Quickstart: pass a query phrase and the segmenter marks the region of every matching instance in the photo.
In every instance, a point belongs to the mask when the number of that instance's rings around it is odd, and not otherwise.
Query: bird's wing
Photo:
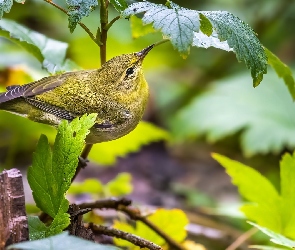
[[[43,78],[40,80],[24,85],[17,85],[9,86],[7,87],[7,91],[4,93],[0,94],[0,103],[2,103],[21,97],[32,97],[36,95],[38,95],[51,90],[61,85],[65,80],[68,74],[72,73],[70,71],[69,73],[65,73],[61,75],[51,76]]]

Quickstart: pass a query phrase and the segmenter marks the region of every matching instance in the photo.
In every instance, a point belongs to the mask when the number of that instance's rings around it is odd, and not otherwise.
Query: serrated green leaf
[[[128,6],[125,0],[110,0],[110,2],[113,6],[118,12],[121,12],[127,8]]]
[[[40,240],[30,241],[14,244],[9,246],[7,249],[19,249],[38,250],[42,249],[43,250],[63,250],[67,249],[76,250],[82,250],[80,249],[87,250],[119,250],[119,249],[113,246],[106,245],[95,243],[91,241],[85,240],[81,238],[73,236],[68,234],[68,232],[64,232],[60,234]]]
[[[174,48],[178,50],[182,55],[186,56],[189,52],[189,48],[193,41],[194,33],[192,32],[198,32],[200,28],[200,24],[199,15],[197,11],[186,9],[179,6],[170,1],[169,2],[169,7],[161,4],[156,4],[148,2],[140,2],[132,4],[126,9],[122,12],[122,18],[128,18],[132,15],[135,15],[140,13],[144,13],[142,20],[144,24],[148,24],[152,23],[155,30],[161,30],[164,36],[169,38]]]
[[[137,38],[148,34],[156,32],[153,27],[152,24],[144,25],[141,19],[135,16],[131,16],[130,18],[131,28],[132,36],[133,38]]]
[[[122,196],[130,194],[132,192],[133,188],[131,181],[132,181],[132,177],[131,174],[127,173],[120,173],[112,180],[105,185],[105,192],[110,195],[108,196],[113,196],[117,197],[118,196]]]
[[[236,54],[238,61],[244,61],[247,67],[251,70],[251,74],[253,79],[253,83],[254,87],[259,85],[263,78],[263,74],[267,74],[267,56],[265,50],[252,29],[248,25],[232,14],[225,11],[200,11],[199,13],[207,17],[211,22],[215,31],[217,32],[218,36],[221,41],[227,41],[230,48],[233,48]]]
[[[41,222],[38,216],[28,216],[29,235],[30,240],[36,240],[41,239],[46,237],[46,232],[48,228],[45,225],[42,221]]]
[[[48,38],[42,34],[31,30],[13,21],[5,19],[1,19],[0,22],[0,35],[18,44],[24,48],[41,62],[48,72],[53,73],[62,70],[68,45],[68,44]]]
[[[83,182],[78,183],[76,182],[72,183],[68,191],[68,194],[76,194],[88,193],[97,195],[102,193],[103,191],[103,186],[101,182],[99,180],[95,179],[87,179]]]
[[[9,13],[13,4],[13,0],[4,0],[0,1],[0,20],[3,16],[4,12]],[[24,0],[14,0],[19,3],[23,3],[26,1]]]
[[[279,58],[266,48],[264,48],[266,53],[268,57],[268,63],[276,72],[279,77],[283,78],[284,81],[288,88],[293,100],[295,100],[295,83],[293,75],[291,69],[279,59]]]
[[[257,221],[261,225],[269,228],[276,231],[282,231],[281,216],[281,211],[279,206],[281,199],[277,191],[269,181],[256,170],[243,164],[218,154],[213,154],[212,157],[217,161],[225,168],[227,173],[231,176],[233,184],[237,186],[241,195],[252,203],[244,205],[241,209],[246,215],[249,219]]]
[[[265,234],[271,237],[271,241],[276,244],[287,247],[291,249],[294,249],[295,247],[295,241],[289,239],[282,235],[275,232],[274,232],[268,228],[263,227],[252,222],[248,222],[248,223],[257,228]]]
[[[46,136],[42,135],[38,143],[36,151],[33,156],[33,164],[28,170],[28,181],[33,192],[33,196],[37,206],[49,215],[54,219],[46,234],[49,235],[55,234],[60,232],[69,225],[69,218],[67,212],[69,203],[64,196],[70,185],[78,163],[78,158],[82,150],[86,136],[89,132],[89,130],[94,124],[96,117],[95,113],[90,115],[85,115],[80,118],[74,119],[69,125],[67,121],[63,121],[58,128],[58,130],[52,153]]]
[[[97,5],[98,5],[97,0],[66,0],[66,2],[68,6],[69,12],[68,10],[69,19],[68,17],[69,24],[69,28],[71,33],[74,31],[77,25],[81,20],[84,17],[89,16],[90,12],[94,10]]]
[[[272,152],[277,153],[287,147],[291,149],[295,147],[295,136],[293,132],[295,129],[295,105],[290,95],[274,72],[269,72],[265,77],[265,83],[254,89],[247,83],[251,78],[245,74],[240,74],[217,82],[210,87],[207,92],[195,97],[192,102],[177,113],[175,117],[171,122],[172,131],[178,139],[185,139],[198,136],[205,134],[210,142],[215,142],[225,137],[241,131],[241,144],[244,154],[250,156],[259,153],[267,153]]]
[[[113,141],[94,144],[89,156],[90,159],[100,164],[108,165],[115,164],[117,157],[122,157],[128,154],[128,153],[135,152],[139,150],[141,146],[146,145],[152,142],[163,140],[168,140],[170,137],[168,132],[156,126],[146,122],[140,122],[139,124],[132,132],[125,136]]]
[[[189,222],[186,215],[182,210],[176,209],[169,210],[163,209],[157,209],[152,215],[148,216],[148,220],[157,226],[158,226],[168,235],[173,235],[173,239],[178,242],[182,242],[185,238],[187,234],[185,228]],[[115,221],[114,228],[116,228],[134,234],[150,241],[158,245],[162,246],[165,244],[165,240],[158,235],[158,234],[143,223],[139,221],[136,222],[136,226],[135,228],[123,222]],[[117,239],[115,237],[114,241],[116,245],[121,246],[129,247],[132,249],[135,247],[129,243],[123,240]]]

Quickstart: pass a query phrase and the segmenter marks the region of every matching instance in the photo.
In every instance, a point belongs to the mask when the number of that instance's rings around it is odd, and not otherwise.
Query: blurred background
[[[242,201],[223,168],[211,159],[211,152],[217,152],[256,168],[260,171],[278,187],[279,179],[279,161],[283,152],[292,152],[295,147],[295,107],[291,97],[282,80],[269,68],[268,73],[257,88],[253,88],[250,72],[243,63],[238,63],[234,53],[222,51],[214,48],[204,49],[193,47],[186,61],[173,48],[170,43],[165,43],[152,51],[145,60],[144,67],[146,78],[150,86],[150,98],[144,119],[163,129],[157,137],[144,126],[125,138],[112,142],[98,145],[91,154],[89,166],[81,172],[78,181],[89,177],[98,178],[103,184],[113,180],[120,173],[129,173],[121,175],[121,184],[128,186],[127,190],[117,195],[128,194],[136,204],[184,209],[188,213],[191,223],[191,237],[197,237],[197,241],[204,244],[210,249],[224,249],[241,233],[249,228],[238,208]],[[186,8],[198,10],[225,10],[231,12],[250,25],[257,34],[261,42],[291,68],[295,66],[295,2],[290,0],[225,0],[197,1],[179,0],[174,2]],[[34,0],[21,4],[15,4],[9,14],[5,14],[4,18],[11,19],[51,38],[70,44],[66,55],[84,69],[99,68],[99,48],[78,25],[72,35],[68,29],[67,16],[43,1]],[[16,167],[25,171],[30,166],[34,149],[41,133],[46,134],[53,143],[56,130],[47,126],[31,122],[23,118],[1,111],[0,116],[0,169]],[[47,75],[38,61],[21,47],[0,37],[0,88],[2,92],[9,85],[27,83]],[[133,39],[129,21],[123,19],[116,22],[111,28],[108,34],[107,57],[109,59],[116,55],[138,51],[149,45],[162,39],[160,32]],[[99,21],[99,11],[95,10],[89,17],[82,20],[95,34]],[[114,9],[110,8],[110,20],[118,14]],[[60,5],[66,7],[62,1],[55,1]],[[157,4],[165,1],[152,1]],[[243,244],[240,249],[247,249]],[[257,241],[264,239],[257,237]]]

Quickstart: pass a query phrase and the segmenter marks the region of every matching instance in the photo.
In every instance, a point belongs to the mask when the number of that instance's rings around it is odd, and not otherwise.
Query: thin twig
[[[94,208],[101,209],[103,208],[108,209],[114,209],[122,212],[129,216],[132,220],[140,221],[146,225],[154,231],[166,241],[169,246],[173,249],[180,250],[185,250],[185,248],[168,235],[161,229],[153,223],[146,218],[145,216],[141,215],[140,211],[137,209],[126,206],[123,202],[121,202],[125,200],[118,200],[112,199],[110,200],[105,200],[102,202],[98,201],[96,202],[79,204],[80,209],[81,208],[89,208],[96,209]]]
[[[118,20],[120,19],[120,16],[117,16],[109,22],[106,26],[105,29],[108,30],[109,30],[112,25]]]
[[[226,248],[226,250],[235,250],[240,246],[253,235],[258,232],[258,229],[254,227],[244,233],[234,241],[231,245]]]
[[[81,22],[78,22],[78,23],[85,31],[90,37],[97,45],[100,45],[100,41],[98,41],[92,33],[87,27],[86,25]],[[53,0],[43,0],[46,2],[63,12],[67,15],[69,15],[67,11],[68,10],[66,10],[60,6],[53,2],[51,1]]]
[[[76,169],[75,175],[73,176],[72,181],[73,182],[81,170],[82,169],[87,165],[86,162],[86,160],[93,146],[93,144],[86,144],[80,156],[80,157],[77,168]]]
[[[120,230],[100,225],[95,225],[91,223],[89,226],[92,230],[93,232],[110,236],[123,239],[128,241],[141,248],[147,248],[151,250],[162,250],[162,248],[154,243],[137,236],[130,233],[125,232]]]
[[[100,43],[101,41],[100,50],[100,56],[101,64],[104,64],[106,61],[106,48],[107,36],[108,28],[107,30],[108,20],[108,9],[109,1],[107,0],[100,0],[100,21],[101,25],[100,34]]]

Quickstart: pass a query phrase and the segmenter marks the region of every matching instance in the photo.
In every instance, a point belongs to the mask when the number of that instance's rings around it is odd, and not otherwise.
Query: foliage
[[[47,72],[53,73],[65,69],[67,62],[65,62],[65,57],[68,44],[58,41],[49,38],[37,32],[31,30],[15,22],[10,20],[2,19],[0,22],[0,35],[18,44],[23,47],[41,62],[43,66],[49,71]]]
[[[19,249],[40,250],[40,249],[47,250],[65,250],[63,249],[79,250],[82,248],[86,250],[118,250],[118,248],[111,246],[103,245],[99,244],[77,237],[68,234],[68,232],[63,232],[63,233],[53,236],[44,239],[24,242],[11,245],[6,249]]]
[[[250,222],[248,223],[254,226],[264,233],[270,237],[271,237],[271,241],[276,244],[287,247],[287,249],[294,249],[295,245],[295,241],[289,239],[284,236],[269,229],[258,225],[252,222]],[[276,250],[277,248],[266,248],[263,246],[253,246],[250,248],[265,249],[274,249]],[[283,248],[278,248],[280,249],[282,249]],[[284,249],[286,249],[285,247]]]
[[[258,86],[267,70],[267,57],[265,51],[252,29],[238,18],[230,13],[221,11],[200,12],[183,8],[167,0],[166,6],[159,4],[155,4],[148,2],[141,2],[130,5],[122,14],[124,18],[144,12],[142,20],[144,24],[148,24],[153,23],[153,28],[162,32],[164,36],[169,38],[174,47],[178,49],[181,54],[186,55],[189,53],[189,47],[192,45],[200,47],[206,47],[213,46],[227,50],[233,49],[236,54],[239,61],[245,61],[247,67],[251,69],[251,73],[253,80],[253,85]],[[229,48],[223,44],[220,44],[221,41],[227,41]],[[212,27],[214,28],[215,33],[210,39],[206,38],[211,36],[213,32]],[[201,17],[203,27],[200,28],[200,13]],[[204,35],[200,36],[201,31]],[[201,38],[201,42],[197,41]],[[205,42],[201,43],[203,39]]]
[[[163,209],[157,209],[155,212],[147,217],[149,221],[150,221],[162,229],[168,235],[173,235],[173,239],[178,242],[183,242],[186,237],[186,232],[185,227],[188,223],[188,219],[183,211],[178,209],[167,210]],[[162,238],[140,221],[136,222],[136,226],[134,227],[124,222],[116,221],[114,223],[114,228],[116,228],[136,235],[146,239],[158,245],[163,246],[165,245],[165,240]],[[115,244],[119,246],[125,247],[129,247],[131,249],[136,249],[137,247],[126,241],[119,239],[114,239]]]
[[[233,77],[219,81],[211,85],[206,92],[196,97],[186,106],[177,113],[171,123],[173,134],[180,140],[205,134],[210,142],[214,142],[228,136],[241,131],[241,146],[246,155],[249,156],[259,153],[278,152],[286,147],[295,148],[295,136],[292,135],[295,128],[295,117],[294,104],[286,89],[279,82],[274,73],[270,72],[265,78],[266,83],[254,89],[245,83],[250,79],[244,74],[239,74]]]
[[[33,192],[34,199],[38,207],[54,219],[52,223],[46,230],[45,235],[48,236],[59,233],[68,226],[70,222],[67,212],[69,204],[68,200],[65,198],[65,194],[69,188],[77,166],[79,156],[84,145],[84,140],[90,129],[94,124],[96,115],[83,115],[80,119],[76,118],[69,125],[67,121],[63,121],[59,127],[52,152],[51,150],[46,136],[42,135],[38,143],[36,151],[33,156],[33,161],[32,166],[28,170],[28,181]]]
[[[3,11],[4,12],[8,13],[10,10],[13,4],[13,0],[4,0],[0,2],[0,19],[1,19],[3,15]],[[22,0],[14,0],[19,3],[23,3],[26,1]]]
[[[132,177],[129,173],[120,173],[113,179],[107,183],[103,185],[99,180],[90,178],[84,181],[85,182],[78,183],[74,182],[71,186],[68,191],[68,194],[76,194],[74,195],[85,193],[92,194],[93,198],[98,198],[106,196],[107,197],[115,197],[127,195],[131,193],[133,189],[133,187],[131,183]]]
[[[231,176],[233,184],[237,186],[241,195],[247,199],[250,203],[247,203],[240,208],[250,220],[256,221],[260,226],[265,227],[272,231],[294,239],[295,237],[295,217],[292,208],[295,204],[295,199],[292,198],[295,190],[295,151],[292,156],[287,152],[283,157],[280,163],[281,189],[280,195],[278,192],[270,182],[256,170],[250,167],[221,155],[213,154],[213,158],[219,162],[225,168],[227,173]]]

